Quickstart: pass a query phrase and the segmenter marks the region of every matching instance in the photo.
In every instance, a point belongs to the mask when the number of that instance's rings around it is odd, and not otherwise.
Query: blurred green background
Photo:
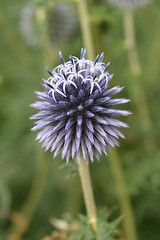
[[[36,112],[28,106],[36,100],[34,91],[43,89],[41,85],[42,78],[49,78],[45,70],[46,65],[50,70],[61,62],[58,53],[60,49],[67,61],[70,54],[79,56],[83,42],[78,12],[78,1],[40,1],[36,4],[29,4],[29,10],[33,12],[25,18],[24,8],[28,9],[27,1],[21,0],[0,0],[0,7],[0,134],[0,240],[21,240],[38,240],[51,233],[55,229],[49,220],[53,217],[62,219],[65,212],[76,218],[79,212],[84,213],[85,211],[79,179],[71,160],[66,167],[65,160],[61,160],[61,155],[54,160],[50,152],[44,153],[41,145],[35,141],[36,134],[30,131],[34,121],[28,119]],[[108,5],[103,1],[93,1],[89,0],[88,7],[93,37],[95,54],[105,51],[105,62],[111,61],[109,72],[115,74],[111,84],[125,86],[122,96],[130,98],[131,102],[124,107],[131,110],[133,114],[125,120],[131,127],[124,132],[126,139],[120,141],[120,146],[117,150],[123,168],[129,194],[132,204],[135,217],[139,240],[160,240],[160,153],[159,149],[160,143],[160,113],[159,109],[160,101],[160,0],[155,0],[144,8],[128,11],[119,10]],[[117,189],[109,160],[106,156],[102,156],[100,162],[95,161],[91,166],[91,173],[97,207],[104,206],[115,209],[112,216],[117,217],[121,214],[117,197],[117,193],[121,189]],[[63,12],[53,11],[59,2],[69,4],[73,12],[65,18]],[[134,21],[134,36],[130,32],[132,20]],[[24,21],[30,21],[30,26],[27,28]],[[31,32],[25,32],[31,26]],[[72,19],[67,24],[70,15]],[[56,34],[57,38],[53,39]],[[68,7],[65,11],[69,11]]]

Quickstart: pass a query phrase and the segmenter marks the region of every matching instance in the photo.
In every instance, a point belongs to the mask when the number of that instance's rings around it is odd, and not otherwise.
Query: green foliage
[[[160,152],[155,152],[152,156],[146,157],[145,158],[140,160],[140,161],[135,162],[133,166],[132,167],[127,169],[126,173],[129,190],[130,193],[135,195],[141,192],[142,189],[152,188],[155,192],[160,193],[160,188],[159,190],[160,184],[160,161],[159,163],[160,156]]]
[[[121,220],[121,217],[113,221],[108,221],[108,219],[106,219],[106,212],[102,211],[98,217],[97,224],[97,231],[95,235],[95,233],[91,227],[88,222],[88,218],[86,216],[80,215],[79,223],[80,225],[80,230],[72,235],[73,236],[70,236],[68,240],[108,240],[116,240],[118,235],[117,228]],[[104,214],[105,212],[105,216]]]
[[[69,240],[84,240],[82,239],[89,240],[96,240],[95,234],[94,234],[93,230],[92,230],[90,225],[88,223],[88,218],[84,216],[81,215],[80,218],[80,230],[72,235],[72,236],[69,237]]]
[[[111,221],[113,222],[109,222],[103,217],[99,217],[98,220],[97,238],[97,239],[102,240],[113,240],[117,239],[118,234],[117,227],[119,224],[122,218],[120,216],[118,219]]]
[[[71,177],[72,177],[76,175],[78,172],[78,166],[76,162],[74,161],[70,161],[66,166],[66,162],[60,166],[61,169],[65,169],[66,168],[68,172],[68,175],[66,176]]]
[[[117,14],[117,12],[110,9],[109,9],[107,5],[102,5],[92,8],[90,18],[91,18],[91,22],[95,24],[107,23],[109,22],[111,23],[113,21]]]

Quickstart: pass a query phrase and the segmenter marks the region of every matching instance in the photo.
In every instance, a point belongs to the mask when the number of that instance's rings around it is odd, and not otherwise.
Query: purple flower
[[[109,62],[107,65],[101,61],[103,61],[104,53],[96,56],[95,62],[85,59],[85,49],[81,49],[81,54],[80,59],[70,55],[70,61],[66,62],[64,60],[61,51],[60,54],[62,64],[58,65],[52,72],[47,68],[46,68],[50,76],[42,85],[46,88],[44,92],[36,91],[37,97],[41,100],[30,105],[40,111],[31,117],[31,119],[36,119],[35,125],[32,129],[33,131],[40,130],[36,139],[43,143],[43,146],[47,151],[50,147],[52,152],[53,150],[55,158],[61,151],[63,159],[65,156],[67,163],[71,157],[74,158],[75,154],[78,163],[80,160],[82,154],[87,163],[90,157],[92,162],[94,154],[98,160],[103,151],[107,155],[106,150],[110,150],[110,146],[118,146],[118,138],[120,137],[124,138],[124,135],[117,129],[120,127],[127,127],[129,126],[116,118],[116,117],[130,115],[129,111],[113,108],[120,104],[129,102],[129,100],[124,98],[113,98],[114,95],[120,92],[123,88],[118,86],[109,89],[109,83],[113,76],[108,73]]]
[[[47,24],[49,34],[51,38],[51,43],[57,43],[62,42],[71,38],[75,33],[77,28],[78,28],[78,24],[73,6],[67,2],[59,2],[61,3],[56,3],[53,8],[52,8],[47,11],[46,22],[46,26]],[[33,8],[32,4],[36,1],[30,0],[28,1],[27,1],[22,9],[20,17],[20,33],[28,45],[34,47],[41,47],[41,43],[40,39],[41,35],[38,34],[39,32],[37,28],[38,24],[38,18],[41,17],[41,12],[39,8]]]

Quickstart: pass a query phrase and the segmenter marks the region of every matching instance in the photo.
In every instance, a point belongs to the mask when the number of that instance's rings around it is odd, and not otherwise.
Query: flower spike
[[[104,72],[108,72],[107,71],[109,67],[110,63],[109,61],[105,68]]]
[[[95,61],[94,62],[94,66],[97,62],[99,57],[99,53],[96,57]]]
[[[51,71],[46,67],[47,72],[53,77],[53,75]]]
[[[59,53],[61,60],[61,61],[64,66],[65,62],[63,56],[60,50]]]

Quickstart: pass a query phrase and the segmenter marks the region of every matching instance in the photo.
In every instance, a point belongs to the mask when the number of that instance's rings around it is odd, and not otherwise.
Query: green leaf
[[[98,240],[115,240],[118,233],[117,229],[116,229],[120,222],[122,218],[123,217],[120,217],[115,220],[111,222],[108,222],[103,216],[102,218],[98,218],[98,223],[97,236]]]
[[[86,216],[80,215],[80,230],[72,235],[69,239],[70,240],[96,240],[95,235],[91,227],[88,223],[88,218]]]
[[[78,171],[78,166],[76,162],[74,161],[69,161],[67,165],[66,166],[66,162],[62,164],[61,163],[60,169],[67,169],[68,173],[67,176],[68,178],[72,177],[76,175]]]
[[[99,215],[98,216],[98,222],[97,220],[98,225],[97,229],[97,233],[95,234],[91,227],[88,223],[88,219],[86,216],[80,215],[80,220],[79,218],[80,224],[80,230],[72,235],[73,236],[70,236],[69,240],[97,240],[95,239],[102,240],[116,240],[118,235],[117,227],[120,222],[122,218],[121,216],[113,221],[109,222],[107,218],[106,220],[106,213],[107,215],[109,214],[105,212],[107,211],[101,211]]]

